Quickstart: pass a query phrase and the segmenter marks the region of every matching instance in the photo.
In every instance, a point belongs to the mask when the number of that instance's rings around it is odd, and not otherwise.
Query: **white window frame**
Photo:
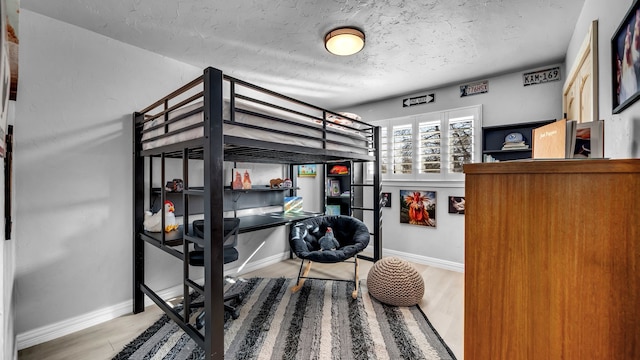
[[[458,173],[450,171],[449,166],[449,157],[450,119],[457,119],[464,116],[473,116],[473,145],[472,162],[479,162],[482,158],[481,153],[482,131],[482,105],[470,106],[447,110],[406,116],[384,120],[372,121],[371,124],[387,128],[387,137],[393,133],[393,126],[412,125],[412,131],[413,155],[412,174],[393,174],[392,152],[390,146],[387,150],[386,155],[387,172],[380,175],[383,181],[409,181],[413,182],[420,181],[464,181],[464,173]],[[442,133],[440,154],[441,170],[439,173],[419,173],[420,165],[418,144],[419,140],[419,124],[432,121],[439,121]],[[381,150],[381,156],[385,152]]]

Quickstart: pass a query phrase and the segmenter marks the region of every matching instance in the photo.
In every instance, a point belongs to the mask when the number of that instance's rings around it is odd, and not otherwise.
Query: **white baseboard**
[[[17,335],[16,338],[18,350],[20,350],[46,342],[90,327],[113,319],[131,313],[133,306],[133,301],[129,300],[118,304],[81,315],[59,322],[28,331]],[[225,270],[224,274],[230,276],[236,276],[256,270],[279,262],[289,257],[289,252],[279,254],[253,262],[248,263],[243,267],[239,266]],[[170,299],[177,296],[181,296],[183,289],[182,284],[171,288],[156,292],[162,299]],[[145,307],[154,304],[152,300],[145,296]],[[195,279],[196,283],[204,279]]]
[[[133,306],[133,301],[129,300],[118,304],[81,315],[56,323],[45,326],[22,333],[17,334],[16,338],[18,350],[20,350],[46,342],[90,327],[113,319],[131,313]],[[157,292],[160,297],[167,299],[182,295],[183,287],[180,285]],[[145,307],[154,304],[152,300],[145,296]]]
[[[20,350],[46,342],[90,327],[113,319],[131,313],[133,305],[132,299],[118,304],[81,315],[56,323],[18,334],[16,339],[18,350]],[[388,256],[397,256],[409,261],[464,273],[464,264],[387,249],[383,249],[383,255]],[[224,274],[230,276],[237,276],[272,265],[289,258],[289,251],[256,261],[225,270]],[[182,295],[183,287],[179,285],[156,293],[162,298],[167,299]],[[153,301],[145,296],[145,306],[152,305]]]
[[[388,249],[383,249],[383,256],[396,256],[412,262],[436,267],[448,270],[464,273],[464,264],[435,258],[418,255],[411,253],[402,252],[394,250]]]

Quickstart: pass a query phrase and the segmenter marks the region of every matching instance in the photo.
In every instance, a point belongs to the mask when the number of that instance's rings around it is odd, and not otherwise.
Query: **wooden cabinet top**
[[[571,160],[538,160],[516,161],[489,163],[483,163],[465,164],[463,168],[465,174],[469,175],[484,174],[526,174],[573,173],[640,173],[640,159],[575,159]]]

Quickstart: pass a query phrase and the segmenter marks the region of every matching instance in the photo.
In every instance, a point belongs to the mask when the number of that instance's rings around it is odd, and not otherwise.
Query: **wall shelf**
[[[539,127],[556,121],[555,119],[532,122],[520,123],[496,126],[483,127],[482,132],[482,153],[486,156],[490,156],[499,161],[518,160],[531,158],[532,152],[532,130]],[[527,149],[509,149],[503,150],[504,140],[507,135],[514,132],[521,133],[524,138],[525,144],[529,146]],[[483,162],[487,162],[483,157]]]

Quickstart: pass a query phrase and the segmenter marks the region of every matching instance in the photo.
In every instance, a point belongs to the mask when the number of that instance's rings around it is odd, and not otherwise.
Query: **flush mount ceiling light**
[[[361,51],[364,46],[365,40],[365,36],[363,32],[354,28],[338,28],[329,32],[325,37],[325,46],[328,51],[333,54],[343,56],[351,55]]]

